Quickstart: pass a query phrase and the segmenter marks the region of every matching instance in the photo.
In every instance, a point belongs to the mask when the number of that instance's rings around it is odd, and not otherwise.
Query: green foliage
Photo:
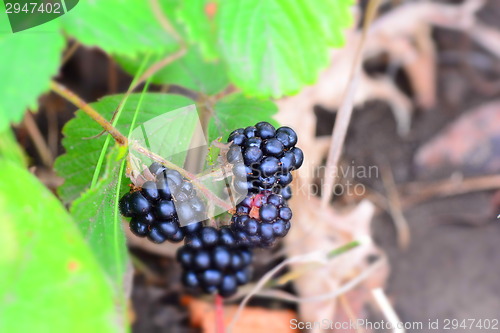
[[[109,332],[118,331],[110,289],[99,266],[61,203],[33,176],[22,168],[4,160],[0,164],[0,218],[2,222],[0,263],[0,332],[61,332],[65,331],[88,332]]]
[[[202,59],[197,48],[192,48],[188,50],[187,54],[160,70],[152,77],[151,82],[158,84],[176,84],[210,95],[217,93],[223,90],[229,83],[224,66],[219,62],[213,62],[209,63]],[[134,75],[139,68],[139,63],[133,59],[124,57],[116,57],[117,60],[125,70]],[[149,61],[148,67],[158,59]]]
[[[57,73],[60,62],[60,55],[64,45],[64,39],[57,29],[57,24],[52,22],[24,31],[12,34],[5,11],[3,2],[0,2],[0,107],[0,131],[5,130],[11,122],[19,122],[27,108],[37,109],[37,100],[38,96],[48,90],[50,78]]]
[[[65,32],[74,37],[84,44],[90,46],[97,46],[109,53],[138,58],[139,54],[146,52],[150,52],[154,54],[162,54],[176,50],[179,46],[175,39],[164,30],[154,14],[149,1],[141,0],[101,0],[97,1],[82,1],[70,12],[61,18]],[[166,10],[175,8],[170,2],[165,5]]]
[[[285,0],[242,0],[224,2],[218,15],[219,38],[224,58],[228,65],[231,80],[246,93],[254,96],[275,97],[296,93],[302,86],[314,83],[322,69],[328,64],[328,47],[340,45],[342,41],[339,33],[348,21],[347,17],[338,21],[334,20],[336,13],[328,11],[338,9],[340,13],[345,13],[351,2],[350,0],[318,0],[314,1],[302,0],[293,1]],[[321,19],[317,18],[317,13],[321,13]]]
[[[211,13],[207,13],[207,9],[213,8],[216,10],[218,5],[216,0],[193,0],[181,2],[178,12],[178,18],[184,23],[187,36],[187,39],[192,43],[198,44],[201,51],[201,53],[206,60],[214,60],[218,58],[216,27],[213,17],[210,17]]]
[[[255,125],[258,121],[266,121],[276,126],[280,126],[272,117],[277,111],[276,105],[271,101],[245,97],[241,94],[231,94],[218,101],[215,106],[215,114],[211,119],[209,125],[208,137],[210,142],[222,136],[223,140],[227,139],[228,134],[237,128]]]
[[[79,198],[73,202],[70,210],[73,217],[99,262],[110,278],[115,288],[117,303],[122,302],[123,277],[125,273],[127,258],[127,253],[125,237],[122,227],[121,218],[118,211],[117,202],[119,194],[124,191],[121,182],[123,171],[122,165],[126,154],[126,148],[114,147],[108,155],[105,171],[102,177],[93,188],[89,189]]]
[[[65,126],[63,144],[67,152],[56,160],[55,169],[66,182],[58,189],[61,200],[71,206],[72,219],[57,200],[29,173],[21,169],[24,159],[7,128],[10,122],[19,122],[28,107],[36,108],[37,98],[48,89],[50,80],[57,72],[65,42],[61,30],[84,45],[99,47],[117,59],[127,71],[137,76],[143,60],[146,67],[180,49],[180,44],[153,12],[150,1],[139,0],[82,1],[70,12],[58,20],[12,35],[0,1],[0,159],[0,215],[4,228],[0,235],[0,313],[0,331],[114,331],[118,322],[113,306],[118,305],[124,311],[123,280],[127,263],[126,242],[117,205],[129,182],[124,176],[126,148],[106,144],[106,135],[89,139],[103,131],[97,123],[80,110]],[[279,126],[272,117],[278,110],[272,101],[257,98],[279,97],[296,92],[305,85],[314,83],[321,69],[328,65],[328,48],[343,45],[342,29],[351,23],[349,7],[353,0],[244,0],[219,2],[215,0],[158,0],[164,15],[188,44],[187,54],[154,74],[150,82],[160,84],[175,84],[213,96],[234,83],[242,92],[229,95],[216,102],[208,126],[208,140],[225,139],[232,130],[265,120]],[[180,96],[157,93],[130,94],[115,127],[123,134],[131,133],[131,143],[138,143],[178,165],[182,165],[194,134],[201,133],[193,101]],[[104,118],[110,119],[125,95],[113,95],[91,104]],[[136,153],[130,155],[140,167],[151,162]],[[213,162],[216,157],[216,149],[209,153]],[[98,162],[101,155],[104,161],[102,165]],[[130,127],[136,115],[135,127]],[[108,286],[104,272],[111,282]],[[28,313],[30,320],[23,320]]]
[[[26,159],[23,152],[20,147],[17,143],[13,134],[9,128],[5,130],[0,132],[0,160],[7,160],[16,164],[20,166],[26,166]]]

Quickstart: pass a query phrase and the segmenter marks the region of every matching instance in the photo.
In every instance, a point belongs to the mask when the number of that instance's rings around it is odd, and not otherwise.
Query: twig
[[[78,96],[64,86],[52,80],[50,85],[52,90],[58,94],[72,103],[79,108],[93,119],[107,131],[119,145],[127,145],[128,141],[126,137],[119,132],[115,127],[90,106]]]
[[[213,202],[218,206],[227,210],[234,208],[223,200],[214,194],[200,182],[196,175],[193,174],[165,159],[159,155],[155,153],[150,151],[134,142],[132,142],[129,147],[134,150],[150,158],[151,159],[179,172],[182,176],[189,180],[209,199]]]
[[[108,69],[108,88],[109,94],[114,94],[117,92],[118,84],[118,75],[116,66],[111,56],[108,56],[108,63],[107,61]]]
[[[159,0],[149,0],[150,5],[153,13],[160,24],[165,31],[170,35],[178,42],[180,46],[178,50],[174,53],[169,55],[163,59],[157,62],[152,65],[140,76],[138,80],[129,87],[127,94],[131,92],[138,86],[156,73],[164,67],[176,60],[185,55],[187,51],[187,47],[185,42],[182,38],[180,34],[178,33],[165,15],[158,1]]]
[[[163,10],[160,5],[158,0],[149,0],[149,3],[151,7],[153,13],[156,18],[164,30],[174,38],[177,42],[181,44],[185,44],[182,38],[179,33],[178,33],[170,22],[169,20],[164,14]]]
[[[183,176],[192,182],[201,192],[205,194],[207,198],[217,205],[227,210],[231,209],[233,207],[215,195],[198,180],[196,175],[192,174],[180,167],[166,160],[160,156],[139,145],[135,142],[129,143],[127,138],[122,134],[110,123],[106,120],[95,110],[78,96],[67,88],[56,82],[52,81],[51,84],[51,89],[74,104],[92,118],[108,132],[119,145],[129,145],[129,148],[134,150],[170,168],[178,171]]]
[[[223,333],[225,332],[224,321],[224,311],[223,298],[218,294],[216,294],[215,299],[215,306],[216,326],[216,332],[219,333]]]
[[[276,299],[294,303],[308,303],[324,301],[335,298],[351,290],[370,276],[375,271],[383,265],[386,259],[380,259],[374,263],[358,275],[334,291],[329,293],[308,297],[301,297],[279,290],[274,290],[270,289],[264,290],[259,289],[255,291],[256,287],[249,293],[253,296]]]
[[[179,50],[174,53],[169,55],[163,59],[155,63],[148,68],[138,79],[138,80],[129,87],[127,94],[130,94],[134,90],[141,84],[160,70],[169,64],[183,56],[187,50],[185,46],[181,46]]]
[[[180,48],[174,53],[167,56],[163,59],[153,64],[138,78],[133,81],[129,87],[122,101],[126,100],[131,93],[140,85],[151,77],[160,70],[172,62],[185,55],[187,48],[186,44],[171,24],[168,19],[164,14],[157,0],[149,0],[153,13],[164,29],[169,34],[173,36],[176,41],[180,44]],[[110,122],[113,122],[114,118],[116,117],[117,111],[115,111]],[[95,137],[98,137],[105,132],[101,132]],[[121,102],[117,109],[117,110],[121,107]]]
[[[38,127],[33,118],[32,114],[29,110],[25,115],[24,122],[25,127],[44,165],[50,168],[53,163],[53,155],[47,144],[44,139]]]
[[[408,223],[404,215],[398,192],[395,183],[392,171],[389,166],[381,168],[382,181],[387,191],[387,202],[389,207],[389,211],[392,218],[396,227],[397,232],[398,244],[401,249],[405,249],[408,247],[410,240],[410,232],[409,228]]]
[[[339,109],[333,130],[332,138],[326,165],[325,178],[325,185],[321,200],[321,207],[326,207],[330,201],[337,176],[335,170],[338,164],[347,132],[353,110],[354,95],[359,78],[361,69],[361,62],[367,34],[369,26],[377,13],[380,0],[372,0],[368,5],[367,11],[365,17],[363,30],[354,61],[353,61],[349,77],[349,81],[346,87],[342,103]]]
[[[258,292],[264,287],[267,286],[275,274],[277,273],[286,266],[293,263],[308,263],[315,264],[313,263],[326,264],[329,259],[343,253],[348,250],[361,244],[357,241],[353,241],[339,248],[329,252],[321,251],[316,251],[288,258],[269,271],[261,278],[247,295],[243,299],[234,315],[231,324],[227,327],[230,332],[238,320],[245,306],[254,295],[262,295]],[[302,300],[308,300],[305,298],[295,298]]]
[[[444,197],[463,194],[471,192],[483,191],[499,189],[500,187],[500,175],[489,175],[487,176],[481,176],[462,179],[448,179],[430,183],[426,183],[416,182],[404,184],[399,187],[399,191],[406,193],[410,192],[410,194],[402,198],[402,207],[405,208],[409,207],[436,197]]]
[[[405,329],[399,325],[398,325],[401,321],[389,301],[384,291],[380,288],[372,289],[372,294],[377,304],[386,318],[391,324],[394,333],[404,333]]]
[[[64,54],[61,64],[62,65],[66,64],[66,63],[74,54],[77,50],[79,48],[80,44],[78,41],[74,41],[74,42],[71,46]]]

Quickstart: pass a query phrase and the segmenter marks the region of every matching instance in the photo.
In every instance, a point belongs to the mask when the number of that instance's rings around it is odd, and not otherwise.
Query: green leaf
[[[68,122],[63,129],[64,138],[62,142],[67,152],[56,160],[55,168],[59,175],[65,179],[65,183],[57,190],[64,203],[71,202],[80,196],[85,190],[89,188],[98,159],[105,140],[105,135],[92,139],[84,139],[94,136],[102,131],[101,127],[92,119],[81,111],[77,111],[75,118]],[[194,104],[191,100],[177,95],[154,93],[145,93],[138,115],[137,126],[143,124],[149,120],[173,110]],[[131,122],[141,94],[137,93],[130,95],[116,126],[121,133],[128,133]],[[89,104],[106,119],[111,119],[113,113],[125,95],[108,96],[97,102]],[[179,137],[180,133],[175,133],[176,137],[170,140],[175,142],[189,139],[189,133]]]
[[[123,278],[126,269],[127,255],[126,240],[117,206],[117,196],[125,189],[121,187],[121,176],[123,172],[122,164],[126,155],[126,148],[122,147],[114,147],[108,156],[105,170],[101,179],[97,182],[96,186],[88,190],[78,199],[73,202],[70,211],[77,224],[94,253],[99,262],[110,278],[115,288],[116,303],[120,303],[124,301],[123,290]]]
[[[268,122],[277,127],[280,125],[271,117],[278,112],[275,104],[268,100],[262,100],[254,98],[248,98],[240,94],[231,94],[218,101],[215,106],[215,114],[211,119],[209,125],[209,143],[221,136],[225,143],[225,141],[230,133],[237,128],[242,128],[255,125],[257,122],[264,121]]]
[[[198,44],[202,55],[205,60],[213,60],[218,59],[216,27],[213,17],[211,17],[211,14],[206,11],[212,8],[216,9],[218,5],[218,2],[213,0],[193,0],[189,1],[182,1],[177,13],[178,18],[185,26],[186,33],[190,42]]]
[[[262,97],[280,97],[284,95],[296,93],[302,86],[314,83],[320,72],[328,63],[329,47],[342,45],[341,31],[351,19],[345,16],[352,0],[317,0],[313,1],[303,0],[242,0],[222,2],[218,16],[219,39],[224,60],[228,63],[230,79],[247,94]],[[333,20],[340,15],[342,20]]]
[[[171,52],[179,48],[178,43],[162,27],[154,14],[149,1],[141,0],[100,0],[98,1],[82,1],[70,12],[61,18],[63,26],[67,33],[86,45],[99,47],[109,53],[129,56],[138,59],[139,53],[150,52],[160,54]],[[175,9],[169,1],[164,7],[173,10]]]
[[[119,331],[118,322],[114,312],[112,294],[102,271],[61,203],[30,173],[10,162],[2,161],[0,165],[0,219],[2,223],[2,231],[0,235],[0,332],[112,332]]]
[[[17,142],[11,129],[5,129],[4,131],[0,131],[0,160],[10,161],[20,166],[26,166],[26,158],[21,148]]]
[[[187,54],[160,70],[152,77],[151,82],[158,84],[175,84],[192,89],[196,91],[211,95],[219,92],[226,88],[229,83],[225,68],[221,63],[215,62],[209,63],[202,59],[197,49],[192,47],[188,50]],[[137,72],[139,65],[134,59],[123,57],[116,57],[117,60],[125,70],[132,74]],[[155,61],[151,60],[147,65],[147,68]]]
[[[57,29],[58,25],[54,22],[50,22],[43,25],[13,34],[9,25],[3,2],[0,2],[0,107],[0,131],[6,129],[10,122],[19,122],[27,108],[37,109],[37,98],[43,93],[48,90],[51,77],[57,73],[63,47],[65,43],[63,38]]]

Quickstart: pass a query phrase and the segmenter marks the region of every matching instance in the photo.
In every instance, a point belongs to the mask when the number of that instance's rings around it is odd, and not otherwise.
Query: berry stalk
[[[83,111],[93,119],[107,131],[113,138],[117,143],[123,146],[128,144],[128,139],[122,134],[109,122],[103,117],[95,110],[82,99],[74,93],[64,86],[52,80],[50,84],[51,89],[62,97],[66,99],[72,103]]]

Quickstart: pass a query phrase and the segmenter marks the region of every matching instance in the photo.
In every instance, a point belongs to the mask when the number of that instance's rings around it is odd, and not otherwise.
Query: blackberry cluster
[[[182,283],[187,287],[193,289],[199,289],[206,293],[212,294],[217,292],[224,297],[228,297],[236,293],[238,286],[249,282],[251,275],[252,252],[246,247],[237,245],[234,235],[231,229],[227,227],[223,227],[218,230],[212,227],[203,226],[186,236],[185,244],[177,251],[177,259],[181,264],[183,269],[182,276]]]
[[[131,190],[120,199],[119,206],[121,214],[126,217],[131,217],[130,230],[139,237],[146,237],[154,243],[162,243],[168,240],[172,242],[181,242],[191,226],[181,227],[179,221],[182,221],[184,225],[203,220],[205,213],[205,204],[196,196],[196,191],[191,183],[184,179],[178,171],[169,169],[158,163],[153,163],[149,168],[149,175],[143,175],[147,178],[152,176],[152,180],[145,181],[140,187],[131,186]]]
[[[228,137],[228,141],[231,145],[227,153],[227,159],[229,163],[233,164],[234,186],[237,192],[242,193],[250,192],[257,193],[268,190],[279,193],[291,183],[293,179],[291,171],[298,169],[303,164],[303,153],[301,149],[294,146],[297,142],[297,136],[293,129],[286,127],[281,127],[276,130],[272,125],[266,122],[260,122],[253,126],[249,126],[244,129],[240,128],[232,132]],[[286,196],[291,197],[291,192]]]
[[[136,236],[145,237],[156,243],[161,243],[167,240],[174,242],[185,241],[184,245],[178,249],[177,258],[182,267],[182,283],[187,287],[201,290],[206,293],[218,293],[225,298],[236,293],[238,287],[248,282],[251,277],[252,247],[271,247],[279,239],[285,236],[289,231],[292,212],[286,203],[292,195],[290,184],[293,178],[291,172],[299,168],[303,162],[303,154],[301,149],[296,147],[297,134],[290,127],[281,127],[277,129],[267,122],[260,122],[255,125],[233,131],[228,138],[230,145],[226,155],[227,160],[232,166],[234,188],[240,193],[244,193],[245,197],[236,207],[229,226],[224,226],[218,229],[202,225],[207,216],[204,202],[199,199],[193,185],[178,172],[167,168],[158,163],[153,163],[141,176],[140,186],[131,185],[131,190],[120,199],[120,212],[126,217],[131,217],[130,229]]]
[[[291,171],[298,169],[302,165],[304,156],[302,150],[295,146],[298,139],[294,130],[288,127],[281,127],[277,129],[267,122],[260,122],[253,126],[237,129],[229,135],[228,140],[231,144],[226,156],[229,163],[233,164],[232,169],[234,177],[233,183],[235,190],[239,193],[246,193],[246,197],[237,205],[236,210],[231,220],[231,227],[235,233],[238,244],[253,247],[270,247],[274,245],[277,239],[284,237],[290,228],[291,210],[286,203],[292,196],[290,184],[293,179]]]

